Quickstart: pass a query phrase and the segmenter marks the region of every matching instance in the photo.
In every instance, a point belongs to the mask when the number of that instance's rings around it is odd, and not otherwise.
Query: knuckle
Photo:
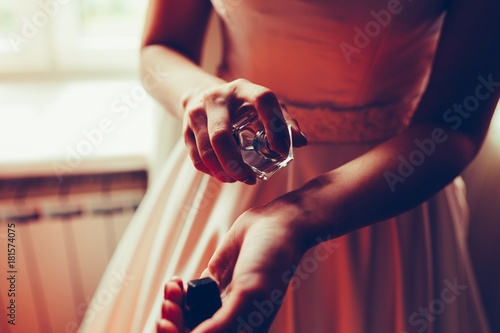
[[[247,84],[248,82],[249,84],[249,81],[245,79],[241,78],[239,78],[229,83],[234,87],[235,87]]]
[[[196,147],[196,144],[193,131],[192,130],[190,127],[185,127],[182,133],[185,145],[189,148]]]
[[[263,88],[255,94],[255,102],[259,105],[270,106],[274,105],[277,99],[276,98],[276,94],[275,96],[274,92],[267,88]]]
[[[202,160],[206,160],[215,157],[215,153],[213,149],[211,147],[209,148],[204,149],[200,152],[200,156]]]
[[[193,165],[197,170],[202,172],[206,172],[206,167],[202,160],[200,158],[197,151],[196,147],[192,147],[190,148],[189,149],[189,156],[191,160]]]
[[[188,154],[191,159],[193,163],[194,164],[199,158],[197,156],[197,149],[195,145],[191,144],[190,143],[187,147]]]
[[[202,172],[206,172],[205,164],[200,160],[199,159],[195,159],[194,161],[193,159],[193,165],[197,170]]]
[[[205,109],[201,106],[199,106],[194,108],[193,108],[188,111],[188,118],[190,122],[192,122],[198,120],[198,119],[206,117]]]
[[[226,95],[222,94],[218,94],[215,96],[213,96],[212,101],[211,101],[213,105],[225,105],[227,100],[227,99]]]
[[[218,127],[213,130],[210,136],[210,141],[213,147],[214,146],[219,146],[219,145],[227,143],[228,136],[229,132],[227,128],[222,127]]]
[[[211,89],[206,91],[202,94],[201,101],[204,106],[205,105],[211,100],[214,93],[214,90]]]
[[[190,145],[192,141],[191,137],[190,130],[184,130],[183,135],[185,145],[188,146]]]
[[[228,87],[219,87],[212,90],[210,90],[204,93],[202,97],[202,103],[204,106],[215,105],[220,105],[225,104],[225,103],[227,99],[227,95],[229,94]]]

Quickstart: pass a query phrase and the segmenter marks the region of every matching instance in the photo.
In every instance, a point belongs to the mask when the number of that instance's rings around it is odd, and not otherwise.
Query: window
[[[68,72],[91,71],[99,72],[134,71],[138,65],[138,51],[147,1],[134,0],[2,0],[0,4],[0,73]]]
[[[81,11],[81,26],[85,34],[95,35],[100,34],[104,31],[109,35],[120,36],[129,36],[138,37],[138,32],[137,25],[141,23],[137,14],[138,13],[144,14],[144,5],[145,1],[127,0],[110,0],[106,1],[94,0],[79,0]]]
[[[13,10],[14,0],[3,0],[0,4],[0,33],[4,34],[13,29],[14,25],[14,21]]]
[[[46,56],[36,51],[40,47],[43,42],[43,36],[36,37],[29,35],[34,32],[29,29],[32,27],[26,27],[26,16],[28,12],[32,11],[34,7],[31,0],[2,0],[0,7],[0,73],[25,72],[31,72],[38,71],[47,66],[48,62]]]

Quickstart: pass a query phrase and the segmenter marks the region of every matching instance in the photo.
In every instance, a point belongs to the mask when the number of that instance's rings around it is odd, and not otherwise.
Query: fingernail
[[[256,178],[252,176],[250,177],[246,178],[248,179],[243,180],[243,184],[244,183],[248,185],[252,185],[256,184]]]
[[[179,286],[182,291],[183,287],[183,283],[182,279],[178,276],[173,276],[170,280],[170,282],[174,282],[175,283]]]

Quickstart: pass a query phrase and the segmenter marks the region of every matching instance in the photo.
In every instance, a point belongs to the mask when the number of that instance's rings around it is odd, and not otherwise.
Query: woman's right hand
[[[255,184],[256,180],[255,174],[249,166],[243,162],[237,143],[233,136],[231,119],[242,106],[254,108],[263,124],[272,150],[287,156],[290,145],[290,140],[287,128],[287,123],[291,124],[293,145],[298,148],[307,144],[307,138],[300,130],[298,124],[294,119],[279,102],[275,94],[269,89],[252,83],[241,78],[231,82],[222,84],[198,94],[193,94],[183,100],[184,115],[183,126],[183,136],[190,156],[196,169],[217,178],[220,182],[228,182],[241,181],[247,184]]]

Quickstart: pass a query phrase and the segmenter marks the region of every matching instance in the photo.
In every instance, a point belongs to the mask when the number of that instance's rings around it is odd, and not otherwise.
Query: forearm
[[[429,125],[417,125],[346,164],[311,181],[303,187],[284,196],[284,201],[300,207],[303,211],[298,225],[305,238],[304,245],[306,249],[326,237],[337,237],[347,233],[392,217],[404,212],[425,201],[452,181],[466,166],[473,158],[477,150],[477,145],[467,136],[458,131],[439,129]]]
[[[204,71],[200,66],[181,53],[173,49],[162,45],[155,44],[146,46],[141,50],[141,78],[143,85],[150,95],[154,98],[167,110],[176,116],[182,117],[183,111],[183,105],[192,97],[206,90],[224,83],[225,81]]]

